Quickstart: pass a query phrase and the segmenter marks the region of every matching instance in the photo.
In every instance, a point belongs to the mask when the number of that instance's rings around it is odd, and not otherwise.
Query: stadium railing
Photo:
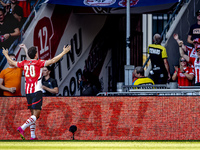
[[[168,84],[157,84],[155,85],[123,85],[122,87],[122,91],[125,92],[129,92],[130,90],[145,89],[165,89],[170,88]]]
[[[196,95],[194,96],[200,95],[200,86],[177,86],[177,88],[174,87],[176,86],[172,86],[169,84],[158,84],[156,85],[139,85],[135,86],[131,85],[129,86],[122,86],[122,90],[117,92],[101,92],[96,95],[99,96],[138,96],[136,95],[144,96],[148,96],[152,95],[157,96],[171,96],[178,95],[176,96],[187,95]]]

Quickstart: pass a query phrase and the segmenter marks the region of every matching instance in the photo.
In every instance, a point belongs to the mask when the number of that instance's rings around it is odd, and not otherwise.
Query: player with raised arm
[[[11,59],[8,54],[8,50],[3,48],[3,53],[5,56],[8,62],[14,66],[21,68],[23,68],[25,77],[25,88],[26,96],[28,104],[28,108],[31,112],[31,116],[30,117],[22,126],[18,127],[17,131],[18,131],[22,139],[25,140],[24,134],[24,130],[28,127],[30,126],[31,130],[31,140],[37,140],[37,138],[35,135],[35,123],[36,121],[39,117],[41,112],[42,106],[42,85],[41,81],[42,73],[42,69],[44,66],[48,66],[58,61],[67,53],[71,50],[71,46],[69,45],[63,47],[63,51],[60,54],[49,60],[44,60],[38,59],[38,52],[36,47],[32,47],[28,49],[28,55],[30,59],[31,60],[25,60],[18,62]]]

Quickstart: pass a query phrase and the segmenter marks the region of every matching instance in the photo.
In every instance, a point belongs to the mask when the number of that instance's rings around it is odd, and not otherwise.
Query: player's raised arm
[[[28,61],[30,58],[28,55],[28,50],[25,44],[24,45],[23,43],[18,46],[23,49],[25,52],[27,59]]]
[[[63,50],[60,54],[49,60],[47,60],[45,66],[48,66],[52,64],[57,62],[58,61],[67,53],[71,50],[71,45],[67,45],[69,46],[65,46],[64,45]]]
[[[3,46],[2,49],[3,47],[3,52],[2,52],[6,58],[9,63],[14,66],[19,67],[17,65],[17,61],[13,61],[9,56],[8,53],[8,49],[5,49]]]

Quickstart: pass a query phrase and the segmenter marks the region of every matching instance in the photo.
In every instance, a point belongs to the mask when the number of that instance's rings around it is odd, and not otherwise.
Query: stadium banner
[[[71,125],[77,125],[77,130],[74,135],[74,140],[200,140],[200,132],[199,128],[200,120],[200,101],[198,96],[173,96],[167,97],[163,96],[122,96],[124,97],[119,96],[115,97],[44,97],[43,102],[43,107],[40,118],[36,121],[36,134],[39,140],[72,140],[72,134],[69,129]],[[1,120],[0,125],[1,128],[0,133],[0,140],[19,140],[21,139],[16,129],[25,122],[31,114],[27,109],[26,98],[24,97],[0,97],[0,108],[1,112],[0,119]],[[28,127],[25,131],[25,138],[30,140],[30,130]]]
[[[122,7],[126,7],[127,0],[72,0],[49,0],[46,2],[52,4],[67,5],[72,6],[76,6],[87,7],[85,6],[92,7],[110,7],[115,8]],[[130,6],[133,7],[149,6],[156,5],[160,5],[164,4],[175,3],[179,1],[179,0],[146,0],[130,0]]]

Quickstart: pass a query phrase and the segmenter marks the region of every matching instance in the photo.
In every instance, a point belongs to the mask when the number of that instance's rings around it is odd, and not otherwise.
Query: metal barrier
[[[133,89],[131,90],[129,91],[131,92],[102,92],[97,94],[97,96],[189,96],[193,95],[198,96],[200,95],[200,89],[191,89],[193,90],[189,89],[136,89],[138,90]]]
[[[122,91],[125,92],[129,92],[131,90],[146,89],[165,89],[169,88],[169,85],[167,84],[158,84],[154,85],[133,85],[127,86],[123,85],[122,87]]]
[[[119,89],[118,92],[102,92],[97,94],[97,96],[138,96],[136,95],[145,96],[152,96],[150,95],[158,96],[162,96],[185,95],[200,95],[200,86],[177,86],[177,87],[172,84],[168,83],[166,84],[146,85],[139,85],[133,86],[135,85],[126,86],[124,85],[123,84],[121,92]]]
[[[200,89],[200,86],[178,86],[179,89]]]

